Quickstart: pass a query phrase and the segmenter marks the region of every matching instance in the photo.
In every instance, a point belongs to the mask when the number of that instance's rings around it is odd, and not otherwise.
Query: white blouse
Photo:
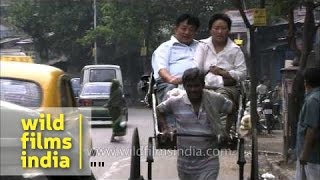
[[[215,49],[212,43],[212,37],[209,38],[201,40],[197,48],[195,55],[195,61],[200,69],[206,72],[210,69],[210,66],[216,66],[225,70],[238,82],[245,80],[247,74],[247,70],[244,55],[240,47],[234,43],[229,38],[227,44],[223,50],[218,53],[216,53]],[[206,85],[208,86],[223,87],[223,83],[222,76],[211,74],[213,73],[208,73],[206,77]]]

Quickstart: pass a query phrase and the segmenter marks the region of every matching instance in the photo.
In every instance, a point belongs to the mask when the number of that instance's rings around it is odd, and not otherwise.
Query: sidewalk
[[[281,130],[274,130],[271,135],[267,134],[258,135],[258,139],[259,159],[259,175],[263,174],[267,172],[273,174],[276,178],[274,179],[281,180],[293,180],[295,176],[295,162],[287,163],[289,164],[284,163],[283,156],[282,158],[283,146],[283,131]]]
[[[275,176],[275,180],[291,180],[295,179],[295,163],[284,164],[282,155],[283,147],[283,135],[282,130],[272,131],[272,134],[264,134],[258,135],[258,149],[259,154],[258,158],[259,168],[259,175],[260,179],[264,179],[261,176],[266,173],[269,173]],[[226,156],[220,156],[220,170],[218,180],[239,179],[239,167],[237,163],[238,157],[238,153],[236,150],[232,155]],[[244,166],[244,178],[245,180],[250,177],[251,167],[251,139],[247,139],[245,142],[245,156],[246,162]]]

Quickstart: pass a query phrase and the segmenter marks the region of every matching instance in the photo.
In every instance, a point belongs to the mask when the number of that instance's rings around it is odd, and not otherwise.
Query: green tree
[[[230,1],[219,1],[201,0],[197,1],[191,0],[145,0],[141,1],[135,0],[128,1],[120,0],[101,1],[97,0],[98,14],[98,27],[93,31],[93,16],[92,1],[86,0],[57,0],[53,1],[45,0],[21,0],[19,1],[14,1],[10,9],[10,22],[17,27],[33,37],[36,50],[38,51],[43,62],[45,62],[51,59],[51,54],[65,54],[70,60],[88,59],[92,59],[91,49],[94,41],[96,41],[102,46],[112,45],[115,49],[111,59],[115,59],[133,49],[137,52],[144,42],[148,49],[148,57],[157,46],[171,35],[172,25],[176,17],[182,13],[191,13],[200,17],[201,22],[205,22],[200,29],[199,38],[204,38],[207,34],[207,30],[206,23],[213,12],[219,12],[231,6]],[[84,61],[87,63],[91,61]],[[131,47],[136,46],[136,48]]]
[[[231,1],[219,1],[201,0],[197,1],[191,0],[145,0],[141,1],[135,0],[127,1],[112,0],[108,1],[98,1],[98,7],[99,16],[97,28],[87,32],[86,36],[81,39],[81,43],[87,44],[93,44],[96,40],[102,46],[105,44],[114,46],[113,57],[110,59],[115,59],[132,49],[127,46],[137,46],[136,51],[140,47],[144,45],[147,47],[147,69],[150,69],[150,56],[153,50],[161,43],[169,38],[172,33],[173,24],[177,16],[182,13],[190,13],[198,16],[203,23],[200,29],[198,38],[203,38],[207,36],[207,23],[210,17],[213,13],[220,12],[229,7],[231,7]]]
[[[21,1],[16,1],[10,6],[9,11],[10,15],[8,19],[13,25],[22,30],[33,38],[36,51],[38,51],[42,62],[46,62],[51,59],[51,55],[58,54],[63,54],[72,60],[79,59],[88,59],[87,53],[83,53],[83,49],[88,49],[88,47],[84,46],[77,42],[77,39],[84,36],[85,31],[91,28],[92,10],[90,2],[83,0],[76,1],[72,0],[58,0],[52,1],[42,0],[38,1],[32,0],[19,0]]]

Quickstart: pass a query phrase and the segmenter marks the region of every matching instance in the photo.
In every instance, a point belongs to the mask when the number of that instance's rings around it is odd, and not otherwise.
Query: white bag
[[[216,75],[210,72],[205,76],[205,85],[206,87],[210,87],[215,88],[224,87],[224,82],[222,76]]]

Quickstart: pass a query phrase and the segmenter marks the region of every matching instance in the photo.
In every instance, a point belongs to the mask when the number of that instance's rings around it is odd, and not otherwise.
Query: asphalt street
[[[96,167],[91,167],[96,178],[100,180],[105,179],[128,179],[130,175],[131,149],[132,134],[134,129],[138,128],[140,140],[141,154],[141,175],[147,180],[147,173],[146,153],[148,138],[153,136],[153,128],[152,111],[147,108],[129,108],[129,117],[127,135],[117,141],[119,142],[111,143],[110,140],[112,130],[110,126],[99,126],[92,127],[93,146],[97,151],[97,155],[91,158],[91,162],[96,162]],[[152,179],[171,179],[173,180],[178,179],[176,165],[176,152],[171,150],[154,150],[154,162],[152,165]],[[239,167],[237,164],[238,155],[236,151],[226,152],[220,156],[220,167],[219,180],[239,179]],[[250,163],[245,163],[245,177],[249,176]],[[246,156],[248,162],[250,162],[250,156],[248,153]],[[99,162],[101,163],[99,168]],[[103,161],[103,167],[101,166]]]

